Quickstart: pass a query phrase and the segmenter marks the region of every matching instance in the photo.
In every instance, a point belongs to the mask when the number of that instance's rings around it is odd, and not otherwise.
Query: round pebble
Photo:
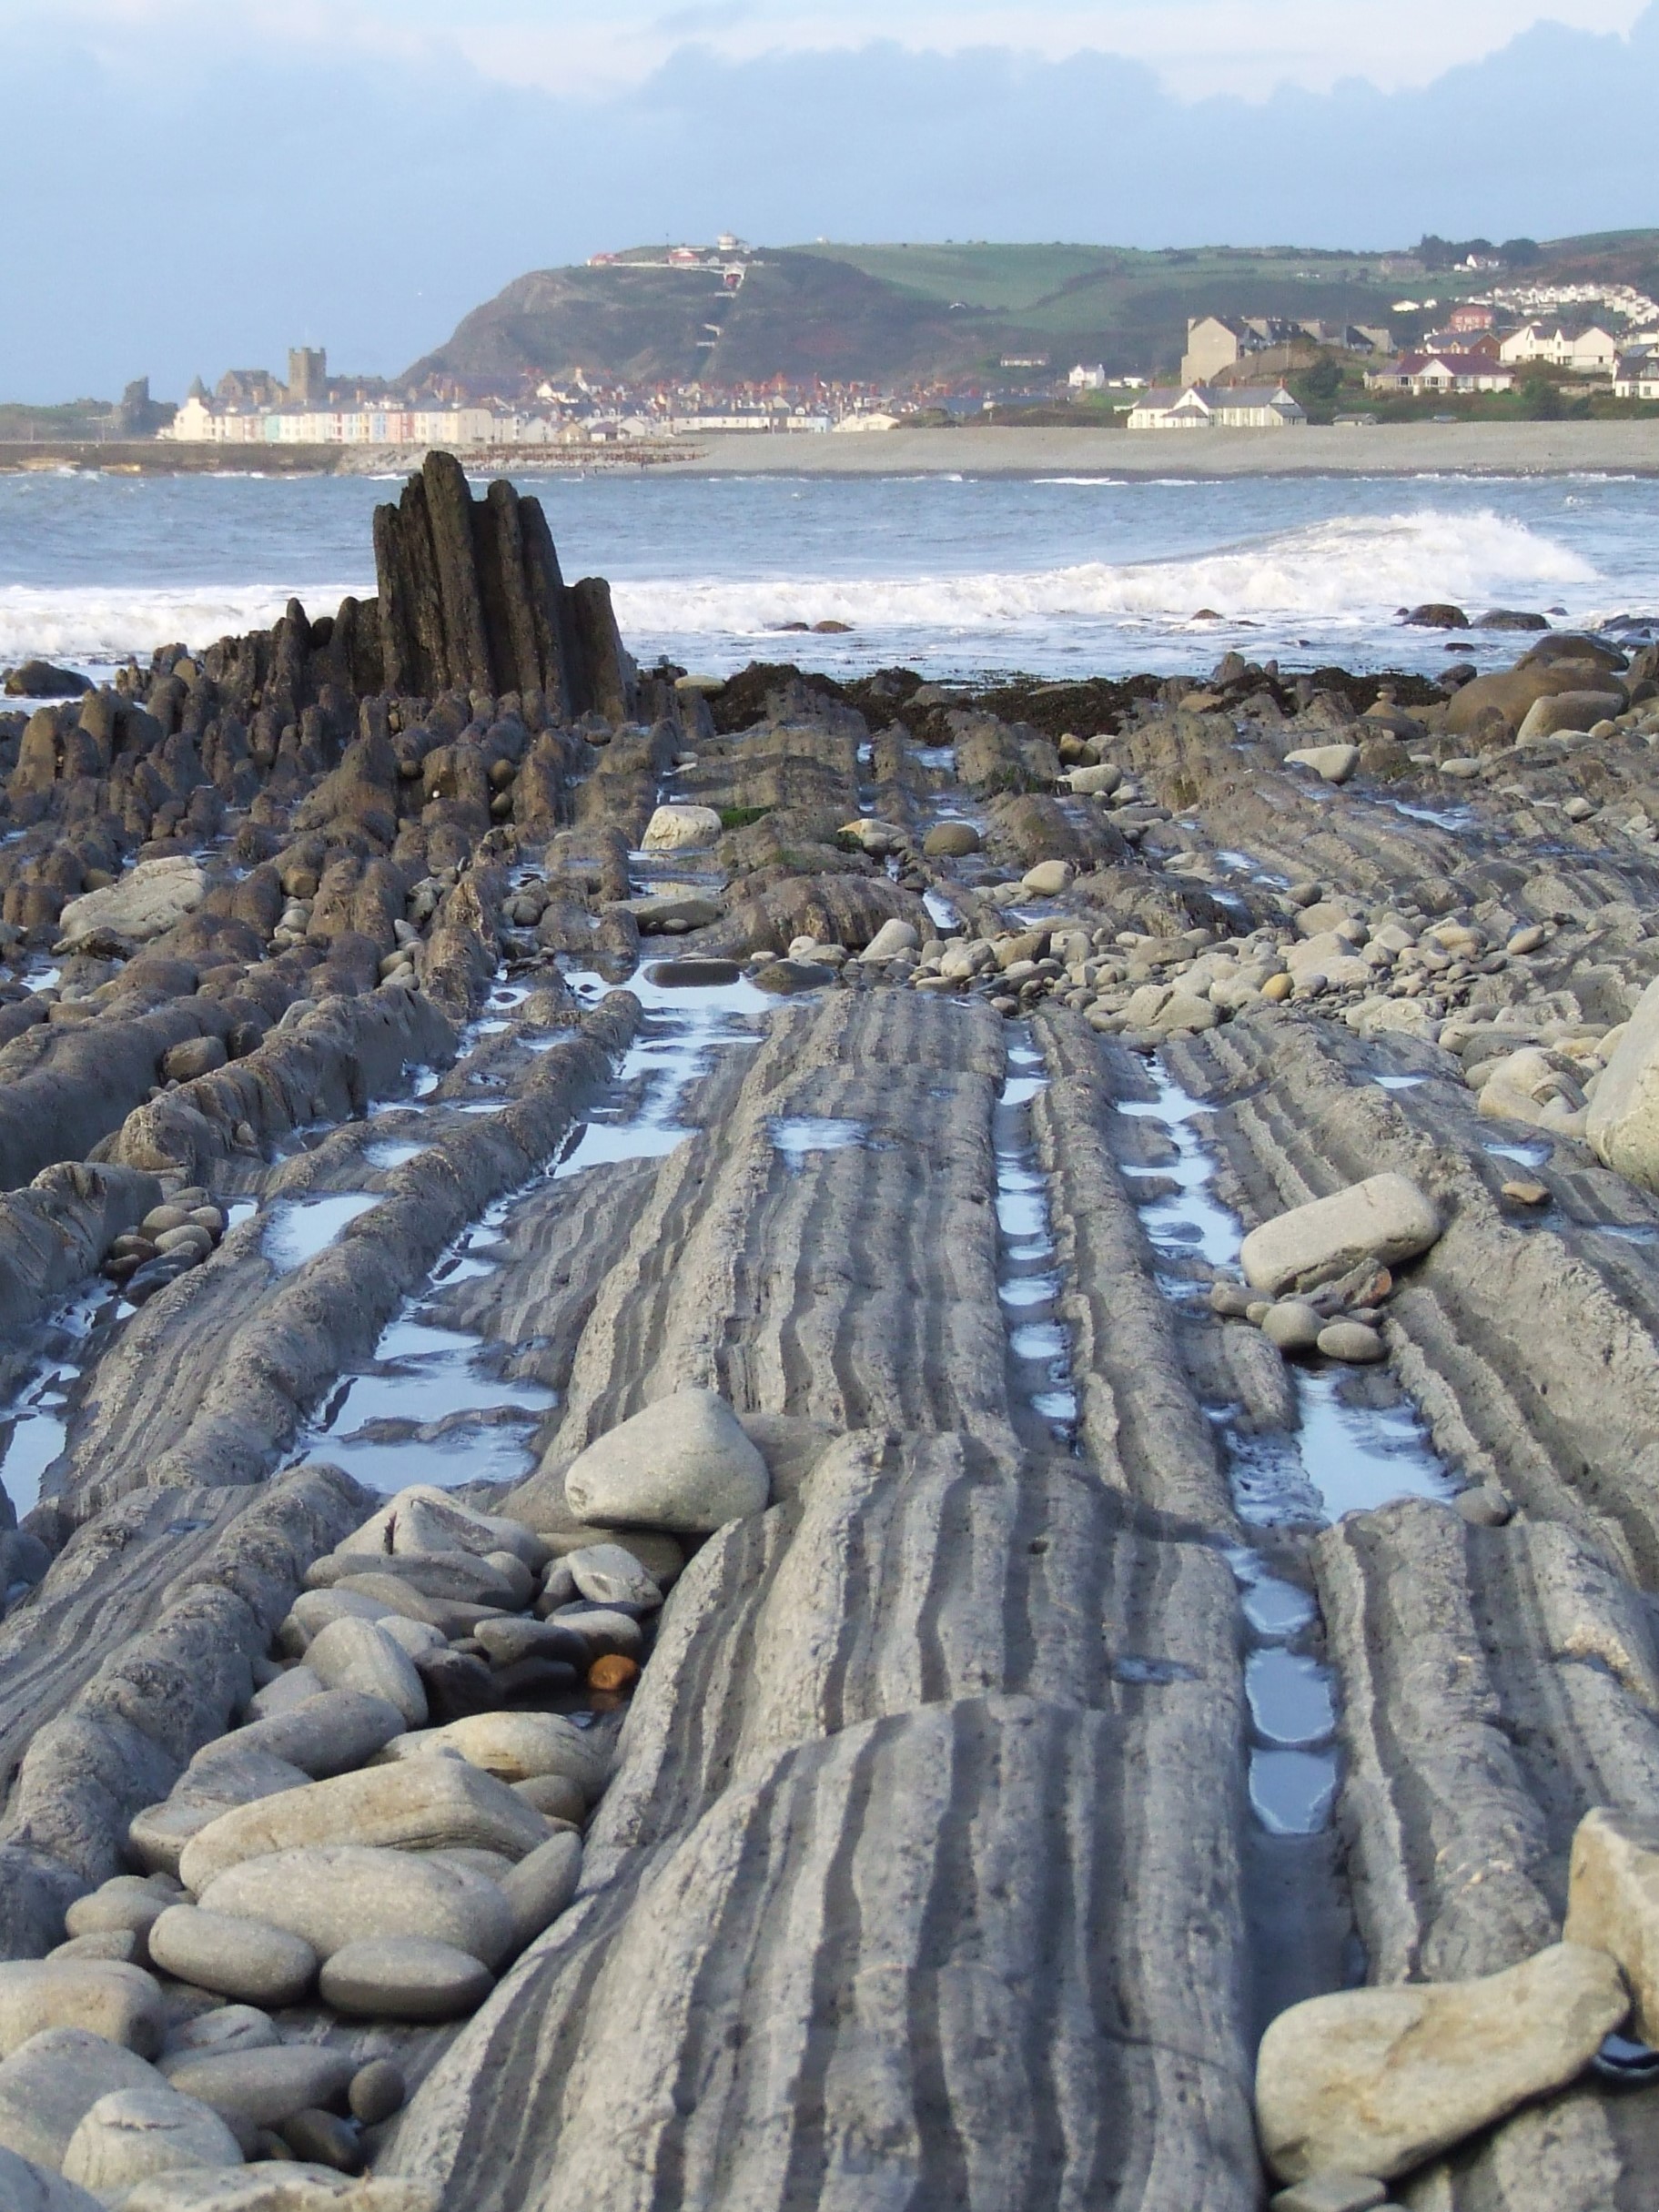
[[[589,1671],[587,1679],[591,1687],[596,1690],[615,1692],[630,1687],[637,1681],[640,1672],[638,1662],[622,1653],[606,1654],[595,1662]]]
[[[1282,1352],[1311,1351],[1318,1344],[1322,1332],[1322,1319],[1313,1306],[1299,1300],[1281,1300],[1271,1307],[1261,1321],[1262,1333]]]
[[[1499,1486],[1488,1483],[1474,1486],[1460,1493],[1454,1500],[1455,1509],[1465,1522],[1472,1526],[1493,1528],[1504,1526],[1513,1518],[1513,1503]]]
[[[228,1996],[262,2005],[280,2005],[298,2002],[309,1987],[318,1969],[317,1953],[298,1936],[258,1922],[178,1904],[163,1912],[150,1930],[150,1955],[167,1973]]]
[[[1330,1324],[1319,1332],[1316,1348],[1328,1358],[1351,1364],[1374,1364],[1387,1357],[1387,1347],[1381,1335],[1375,1329],[1361,1323],[1350,1321],[1337,1321]]]
[[[324,1966],[319,1985],[324,2002],[353,2016],[415,2021],[442,2021],[473,2012],[494,1985],[494,1977],[481,1961],[452,1945],[420,1936],[366,1937],[337,1950]]]
[[[1541,1206],[1548,1202],[1550,1194],[1546,1187],[1533,1179],[1512,1179],[1502,1184],[1502,1195],[1513,1203],[1532,1207]]]
[[[349,2088],[349,2102],[351,2113],[364,2126],[379,2125],[394,2116],[402,2107],[407,2096],[407,2085],[401,2069],[389,2060],[380,2059],[369,2062],[354,2076]]]
[[[569,1775],[549,1773],[526,1778],[511,1784],[514,1792],[548,1817],[580,1824],[586,1816],[586,1800],[581,1786]]]
[[[344,2174],[356,2175],[364,2170],[364,2153],[356,2130],[349,2122],[319,2108],[304,2110],[283,2122],[278,2131],[298,2161],[328,2167]]]

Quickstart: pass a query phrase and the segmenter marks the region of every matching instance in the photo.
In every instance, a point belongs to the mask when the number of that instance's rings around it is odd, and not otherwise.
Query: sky
[[[0,397],[40,401],[114,391],[143,373],[166,398],[230,366],[281,366],[288,344],[326,344],[337,369],[396,374],[514,276],[628,244],[738,233],[773,246],[805,239],[1050,238],[1147,246],[1206,243],[1404,247],[1422,233],[1550,236],[1659,223],[1646,122],[1659,88],[1659,0],[0,0],[6,147],[0,218]]]

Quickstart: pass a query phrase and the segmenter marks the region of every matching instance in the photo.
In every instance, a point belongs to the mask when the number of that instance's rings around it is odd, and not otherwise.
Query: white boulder
[[[1652,1191],[1659,1191],[1659,979],[1648,985],[1597,1084],[1585,1120],[1588,1142],[1603,1164],[1628,1180]]]
[[[1389,2179],[1408,2172],[1536,2097],[1571,2084],[1625,2017],[1630,2004],[1616,1964],[1605,1952],[1565,1942],[1493,1975],[1466,1982],[1364,1988],[1319,1997],[1293,2006],[1271,2023],[1259,2048],[1257,2078],[1258,2121],[1264,2153],[1273,2171],[1289,2182],[1330,2168]]]
[[[1366,1258],[1390,1266],[1420,1255],[1438,1241],[1442,1227],[1432,1200],[1413,1183],[1399,1173],[1386,1172],[1290,1211],[1259,1227],[1245,1237],[1239,1255],[1248,1284],[1275,1296],[1292,1287],[1307,1290],[1341,1275]]]
[[[67,948],[102,928],[129,939],[141,943],[164,934],[198,906],[207,892],[207,878],[201,867],[187,855],[174,855],[139,863],[121,881],[71,900],[63,910],[59,924],[61,943]]]
[[[645,833],[642,849],[647,852],[667,852],[709,844],[720,837],[723,826],[719,813],[710,807],[684,804],[660,805],[653,813]]]
[[[703,1534],[766,1508],[771,1480],[764,1460],[723,1399],[713,1390],[688,1388],[659,1400],[587,1447],[566,1470],[565,1490],[570,1510],[583,1522],[615,1528],[639,1526]]]
[[[1340,742],[1297,749],[1285,755],[1286,764],[1307,767],[1330,783],[1340,785],[1350,780],[1358,766],[1361,748],[1354,744]]]
[[[66,2177],[102,2195],[121,2192],[153,2176],[184,2170],[240,2167],[243,2157],[235,2135],[213,2109],[159,2081],[155,2086],[112,2092],[98,2099],[80,2120],[65,2153],[63,2170]]]

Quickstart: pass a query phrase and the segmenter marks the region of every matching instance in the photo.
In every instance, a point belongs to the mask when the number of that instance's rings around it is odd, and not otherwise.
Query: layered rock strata
[[[1,1991],[0,2141],[60,2193],[178,2153],[130,2202],[317,2202],[456,2207],[790,2205],[840,2194],[1229,2211],[1262,2201],[1256,2111],[1289,2204],[1431,2212],[1604,2212],[1659,2164],[1641,2051],[1599,2041],[1646,1971],[1638,1875],[1571,1918],[1589,1836],[1640,1857],[1659,1817],[1658,1541],[1647,1479],[1659,1413],[1659,1211],[1594,1111],[1646,1097],[1641,1005],[1658,971],[1651,665],[1599,640],[1556,640],[1473,696],[1224,665],[1207,682],[964,693],[890,673],[848,688],[763,669],[720,687],[628,673],[597,594],[563,589],[539,511],[436,460],[378,527],[379,602],[154,667],[0,731],[6,785],[0,1223],[19,1527],[0,1533],[0,1948],[27,1966]],[[1431,2022],[1408,2080],[1376,2042],[1383,2018]]]

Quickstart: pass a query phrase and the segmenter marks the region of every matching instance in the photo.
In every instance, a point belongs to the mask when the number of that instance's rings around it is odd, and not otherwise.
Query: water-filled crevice
[[[1078,1414],[1069,1335],[1058,1313],[1061,1289],[1048,1181],[1038,1162],[1031,1124],[1031,1102],[1048,1085],[1042,1055],[1032,1043],[1026,1024],[1009,1025],[1008,1071],[993,1116],[998,1232],[998,1294],[1007,1334],[1011,1399],[1017,1429],[1030,1439],[1076,1449]]]
[[[1331,1821],[1340,1779],[1339,1683],[1323,1658],[1323,1627],[1315,1596],[1294,1576],[1304,1536],[1344,1516],[1406,1496],[1451,1497],[1458,1486],[1437,1456],[1411,1402],[1378,1389],[1374,1375],[1361,1388],[1340,1369],[1318,1361],[1292,1368],[1294,1428],[1248,1429],[1234,1405],[1215,1402],[1205,1409],[1218,1433],[1236,1511],[1252,1539],[1228,1551],[1239,1590],[1249,1727],[1249,1788],[1255,1831],[1248,1840],[1258,2022],[1336,1978],[1357,1979],[1362,1967],[1342,1891]],[[1156,1057],[1148,1068],[1155,1098],[1118,1103],[1121,1116],[1156,1124],[1167,1156],[1152,1166],[1123,1164],[1127,1181],[1150,1187],[1138,1211],[1156,1256],[1158,1286],[1173,1303],[1190,1304],[1208,1273],[1235,1268],[1243,1235],[1239,1220],[1214,1193],[1216,1162],[1201,1132],[1212,1108],[1185,1092]]]
[[[446,1290],[495,1271],[508,1256],[515,1214],[548,1183],[620,1163],[663,1157],[694,1133],[683,1116],[686,1096],[717,1052],[759,1042],[754,1019],[774,1005],[749,983],[686,990],[659,987],[643,968],[627,985],[644,1007],[640,1027],[605,1090],[553,1157],[523,1186],[498,1199],[456,1238],[384,1331],[362,1371],[341,1378],[304,1440],[304,1449],[384,1490],[422,1480],[441,1486],[521,1480],[531,1470],[535,1430],[558,1407],[554,1392],[501,1373],[502,1351],[455,1325],[442,1300]],[[612,987],[597,974],[577,970],[566,978],[578,1004],[597,1006]]]

